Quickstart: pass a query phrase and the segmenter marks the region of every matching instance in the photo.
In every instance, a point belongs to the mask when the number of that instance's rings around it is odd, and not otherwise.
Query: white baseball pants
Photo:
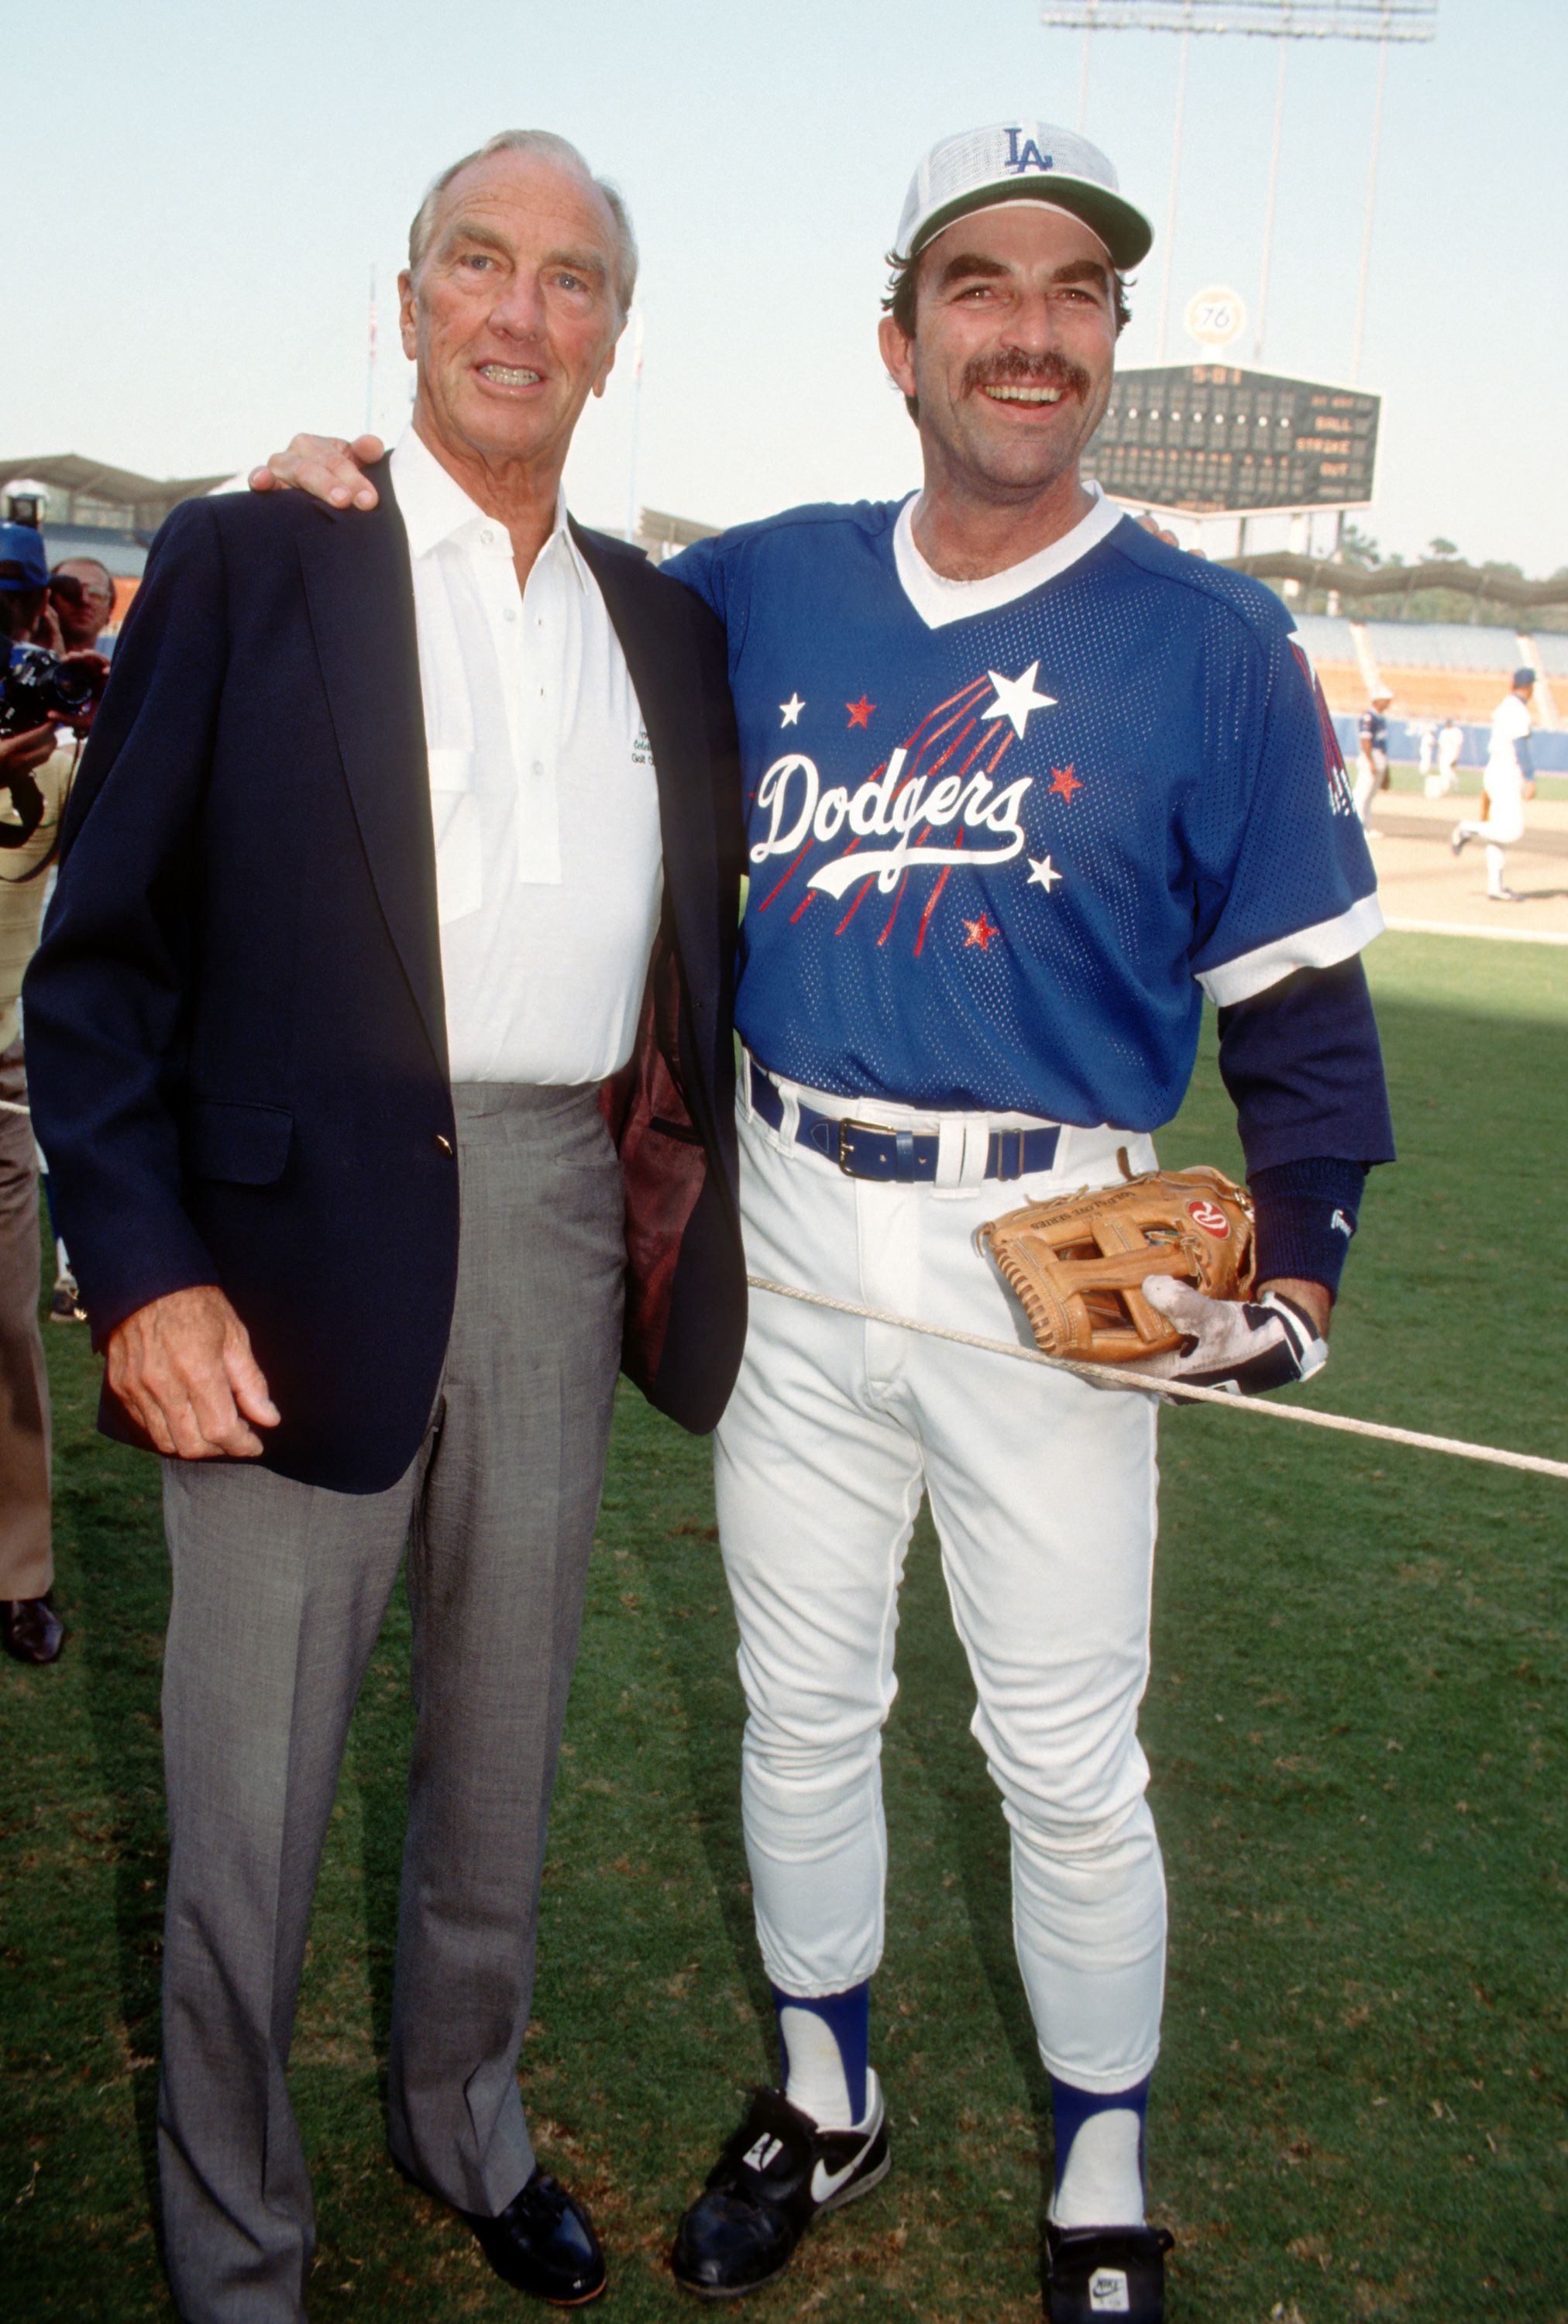
[[[883,1950],[886,1838],[880,1784],[881,1734],[893,1699],[898,1588],[923,1488],[930,1497],[952,1610],[978,1693],[973,1726],[1011,1827],[1014,1939],[1044,2061],[1054,2075],[1091,2090],[1130,2087],[1151,2069],[1158,2049],[1164,1969],[1166,1895],[1135,1720],[1147,1677],[1157,1476],[1154,1406],[1143,1397],[756,1292],[741,1377],[715,1439],[720,1540],[741,1629],[739,1667],[749,1709],[742,1762],[743,1813],[761,1953],[774,1984],[798,1996],[843,1991],[872,1975]],[[1053,1171],[1010,1182],[977,1182],[990,1129],[1020,1126],[1020,1116],[933,1116],[780,1085],[787,1109],[777,1134],[741,1102],[742,1196],[750,1271],[927,1321],[1027,1342],[1022,1314],[972,1239],[978,1225],[1028,1200],[1117,1178],[1119,1145],[1136,1172],[1155,1164],[1148,1139],[1118,1131],[1063,1129]],[[942,1185],[866,1183],[791,1141],[802,1094],[821,1111],[942,1136]]]
[[[1495,894],[1502,888],[1506,848],[1517,844],[1524,831],[1524,786],[1515,769],[1489,766],[1484,779],[1490,812],[1486,819],[1462,818],[1456,828],[1468,838],[1485,842],[1489,891]]]

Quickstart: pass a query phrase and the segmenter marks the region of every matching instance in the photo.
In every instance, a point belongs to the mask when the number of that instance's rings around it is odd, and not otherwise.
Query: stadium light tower
[[[1174,230],[1184,126],[1189,43],[1193,34],[1264,38],[1280,42],[1254,357],[1261,359],[1273,236],[1288,44],[1300,40],[1376,42],[1379,51],[1354,327],[1351,383],[1359,380],[1370,271],[1370,246],[1388,47],[1434,39],[1438,0],[1046,0],[1039,21],[1047,28],[1077,29],[1084,32],[1077,125],[1082,132],[1085,121],[1091,41],[1095,32],[1155,32],[1179,35],[1181,42],[1166,227],[1158,356],[1165,361],[1171,292]]]

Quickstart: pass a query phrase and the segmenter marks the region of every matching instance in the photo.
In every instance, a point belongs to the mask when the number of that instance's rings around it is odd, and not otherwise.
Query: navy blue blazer
[[[263,1463],[290,1477],[356,1493],[390,1487],[414,1457],[431,1409],[447,1340],[456,1280],[458,1210],[426,750],[406,536],[384,466],[374,512],[328,512],[300,495],[236,495],[180,503],[155,540],[66,817],[58,888],[25,988],[26,1049],[33,1117],[96,1342],[143,1304],[180,1287],[220,1284],[245,1323],[283,1419],[266,1437]],[[604,1093],[627,1180],[627,1369],[656,1405],[692,1430],[712,1427],[732,1388],[744,1331],[745,1293],[735,1186],[731,1001],[742,843],[738,766],[722,630],[695,596],[621,543],[574,528],[627,657],[657,769],[666,879],[664,909],[632,1063]],[[127,1442],[146,1441],[106,1388],[99,1425]]]

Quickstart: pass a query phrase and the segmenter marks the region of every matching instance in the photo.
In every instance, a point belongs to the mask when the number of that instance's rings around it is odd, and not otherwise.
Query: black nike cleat
[[[823,2129],[777,2090],[759,2090],[741,2127],[728,2142],[701,2195],[681,2220],[670,2258],[676,2282],[699,2297],[715,2300],[744,2295],[775,2280],[785,2269],[803,2233],[819,2213],[835,2209],[866,2193],[885,2177],[890,2166],[884,2106],[876,2076],[869,2076],[872,2109],[869,2126],[849,2130]]]
[[[1098,2324],[1102,2318],[1124,2319],[1124,2324],[1164,2324],[1164,2257],[1175,2240],[1167,2230],[1139,2227],[1093,2227],[1063,2229],[1047,2223],[1047,2275],[1045,2310],[1049,2324]]]

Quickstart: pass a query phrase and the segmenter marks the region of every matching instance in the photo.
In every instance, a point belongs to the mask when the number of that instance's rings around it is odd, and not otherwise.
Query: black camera
[[[43,647],[12,646],[8,666],[0,666],[0,738],[43,725],[52,715],[69,725],[85,718],[103,689],[104,675],[97,668],[73,666]]]

